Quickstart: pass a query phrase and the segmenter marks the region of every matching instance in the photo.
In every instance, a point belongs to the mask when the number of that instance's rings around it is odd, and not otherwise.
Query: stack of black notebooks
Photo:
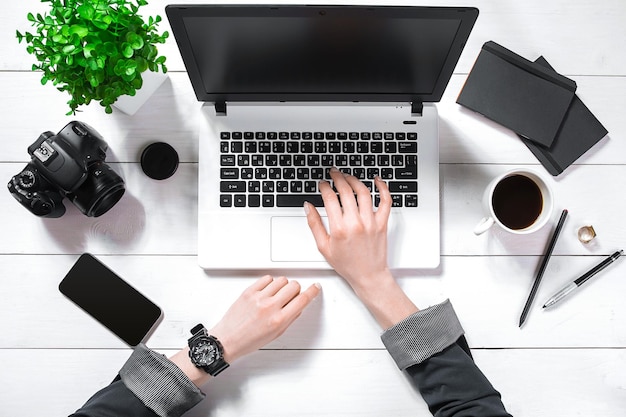
[[[533,62],[525,59],[494,42],[487,42],[483,46],[475,63],[457,100],[458,103],[514,131],[537,158],[550,174],[557,176],[605,136],[609,133],[593,114],[575,94],[577,84],[570,79],[558,74],[542,56]]]

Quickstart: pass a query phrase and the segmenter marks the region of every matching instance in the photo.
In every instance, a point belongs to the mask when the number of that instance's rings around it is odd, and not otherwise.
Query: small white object
[[[137,90],[135,96],[124,95],[119,97],[113,105],[117,109],[131,116],[135,114],[160,86],[167,78],[167,75],[159,72],[153,72],[149,70],[142,73],[143,83],[141,89]]]

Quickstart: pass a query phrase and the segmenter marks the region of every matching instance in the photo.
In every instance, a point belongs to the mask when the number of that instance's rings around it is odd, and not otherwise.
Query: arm
[[[169,359],[149,349],[143,345],[139,345],[121,370],[115,381],[94,395],[73,417],[176,417],[183,414],[203,399],[205,395],[198,389],[212,378],[207,373],[192,364],[188,355],[189,347],[184,347]],[[220,340],[224,348],[224,359],[230,364],[242,357],[262,347],[282,334],[320,292],[318,283],[301,292],[298,282],[288,280],[284,277],[274,278],[268,275],[261,278],[243,292],[228,310],[224,317],[208,332]]]
[[[307,202],[304,207],[308,222],[319,249],[329,263],[349,284],[383,329],[382,340],[401,370],[406,371],[412,382],[422,395],[432,413],[437,417],[452,416],[508,416],[497,392],[474,363],[459,323],[449,302],[420,311],[396,282],[387,265],[387,223],[391,208],[391,196],[385,183],[379,177],[374,180],[380,194],[380,205],[374,212],[370,191],[356,178],[332,169],[330,173],[342,203],[327,182],[320,182],[320,188],[328,218],[327,231],[316,208]]]

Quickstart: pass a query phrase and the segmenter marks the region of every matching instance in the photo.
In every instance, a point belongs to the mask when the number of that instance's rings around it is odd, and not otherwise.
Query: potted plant
[[[166,73],[165,56],[159,56],[156,45],[164,43],[169,32],[157,33],[157,25],[161,20],[161,16],[149,17],[146,22],[138,13],[140,7],[147,4],[147,0],[40,0],[50,4],[48,12],[41,14],[28,13],[27,18],[35,28],[34,33],[16,33],[19,42],[26,41],[27,52],[35,56],[37,63],[32,66],[33,71],[42,70],[41,84],[45,84],[50,81],[60,91],[67,91],[71,97],[68,103],[70,110],[67,114],[75,114],[79,106],[88,104],[93,100],[100,102],[107,114],[112,112],[111,105],[122,95],[134,96],[143,84],[142,72],[148,71]]]

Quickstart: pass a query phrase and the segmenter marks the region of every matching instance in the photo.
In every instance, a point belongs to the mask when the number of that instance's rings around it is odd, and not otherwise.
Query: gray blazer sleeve
[[[202,400],[204,395],[175,364],[170,361],[164,356],[149,349],[141,343],[135,349],[133,353],[121,369],[117,378],[109,385],[98,392],[82,407],[71,416],[75,417],[179,417]]]
[[[381,338],[393,358],[401,370],[405,371],[412,383],[419,390],[434,417],[510,417],[502,403],[500,394],[491,384],[474,362],[462,328],[449,300],[416,313],[384,332]]]

